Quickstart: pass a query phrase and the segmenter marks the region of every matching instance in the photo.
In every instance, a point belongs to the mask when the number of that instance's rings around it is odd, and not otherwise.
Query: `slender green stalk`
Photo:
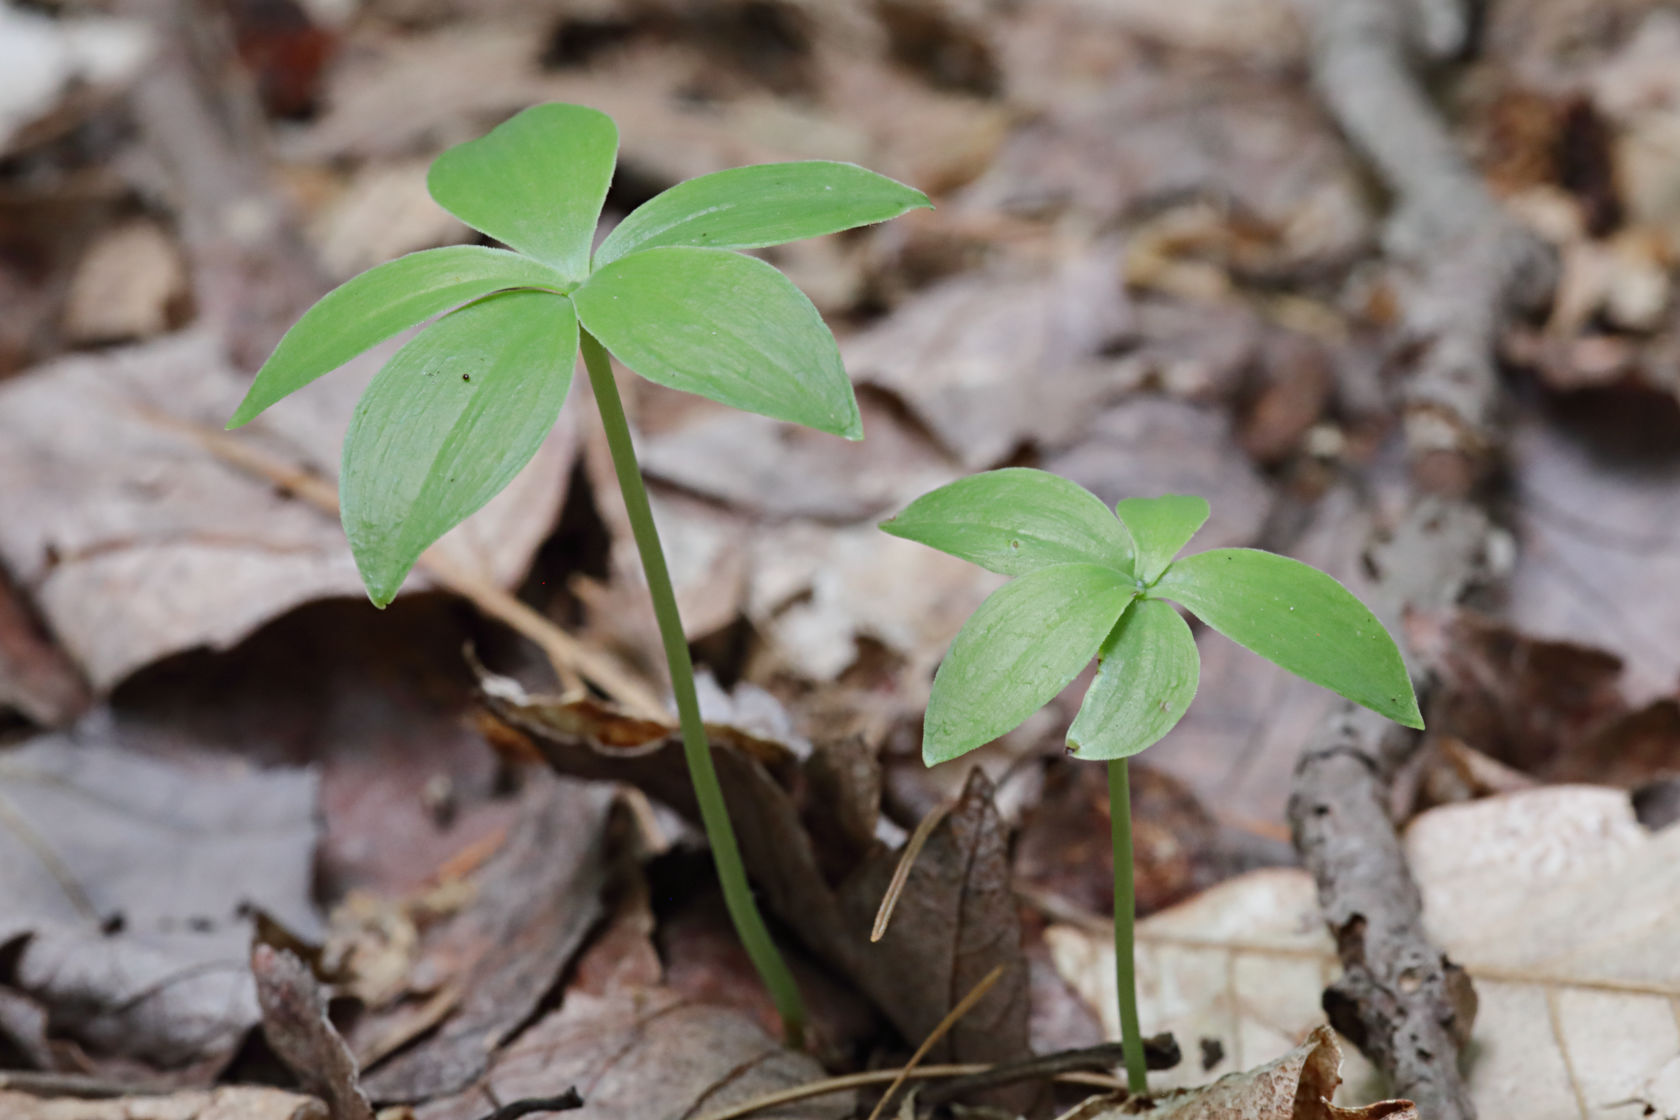
[[[581,349],[648,584],[669,669],[679,717],[684,750],[703,825],[710,846],[728,910],[741,941],[779,1011],[789,1045],[803,1046],[804,1008],[797,984],[775,945],[755,904],[712,758],[698,704],[691,659],[669,573],[633,447],[629,425],[605,349],[587,332],[581,334]]]
[[[1121,758],[1108,762],[1109,790],[1114,878],[1114,904],[1113,908],[1117,988],[1123,1048],[1129,1092],[1135,1097],[1147,1092],[1147,1072],[1137,1004],[1134,953],[1135,902],[1129,783],[1127,759]]]

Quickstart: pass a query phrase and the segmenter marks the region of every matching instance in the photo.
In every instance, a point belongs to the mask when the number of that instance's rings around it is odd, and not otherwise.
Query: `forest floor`
[[[1182,725],[1134,767],[1142,1021],[1180,1049],[1151,1079],[1159,1116],[1356,1116],[1481,1116],[1680,1118],[1680,727],[1680,11],[1653,0],[1492,0],[1474,19],[1457,0],[526,0],[4,0],[0,16],[0,1115],[9,1120],[354,1120],[375,1107],[428,1120],[475,1120],[578,1089],[580,1118],[864,1116],[908,1056],[978,984],[990,985],[889,1104],[891,1115],[1124,1115],[1113,1058],[1033,1061],[1114,1039],[1111,857],[1103,770],[1066,758],[1062,739],[1084,684],[964,762],[924,769],[919,728],[934,667],[998,577],[876,530],[912,498],[971,471],[1021,464],[1062,472],[1104,498],[1194,492],[1213,504],[1197,547],[1262,546],[1324,567],[1373,605],[1407,650],[1429,730],[1399,737],[1351,716],[1337,699],[1200,628],[1201,690]],[[330,286],[395,255],[476,237],[425,193],[428,161],[533,103],[561,100],[607,110],[623,136],[609,222],[680,179],[749,162],[848,159],[925,190],[937,206],[878,227],[762,251],[808,293],[838,335],[867,431],[855,445],[624,379],[748,864],[813,1011],[808,1046],[794,1052],[730,927],[692,813],[653,617],[604,443],[581,381],[550,440],[506,493],[430,552],[389,611],[368,605],[336,516],[337,452],[356,397],[397,344],[384,345],[233,434],[221,428],[281,331]],[[867,938],[908,836],[932,824],[884,939]],[[778,1103],[777,1092],[855,1073],[828,1095]]]

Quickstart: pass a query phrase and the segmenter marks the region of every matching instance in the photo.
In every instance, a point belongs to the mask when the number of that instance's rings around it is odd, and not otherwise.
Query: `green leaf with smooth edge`
[[[1180,602],[1215,630],[1282,667],[1406,727],[1423,727],[1411,682],[1394,641],[1373,614],[1334,578],[1294,559],[1251,549],[1224,549],[1201,553],[1172,563],[1150,594]]]
[[[732,249],[763,247],[892,219],[915,207],[932,207],[924,193],[853,164],[827,161],[800,161],[733,168],[680,182],[635,210],[613,229],[593,257],[597,268],[637,251],[662,246],[690,246]]]
[[[558,287],[565,279],[544,264],[508,251],[475,246],[452,246],[409,254],[377,266],[340,285],[317,302],[289,329],[263,367],[227,426],[234,429],[250,421],[269,406],[390,337],[429,318],[499,290],[521,287]]]
[[[553,103],[526,109],[481,137],[446,150],[432,163],[427,180],[429,192],[441,206],[471,226],[524,253],[553,266],[575,282],[589,273],[589,257],[596,226],[614,170],[618,140],[617,127],[608,115],[582,106]]]
[[[1206,500],[1196,496],[1166,495],[1155,498],[1128,498],[1117,503],[1116,513],[1129,532],[1137,548],[1137,576],[1146,584],[1154,581],[1208,519],[1211,508]]]
[[[1176,609],[1162,600],[1143,600],[1134,603],[1123,615],[1099,650],[1099,669],[1068,732],[1067,742],[1075,757],[1091,760],[1109,760],[1133,756],[1160,740],[1179,722],[1196,694],[1199,678],[1199,658],[1192,631]]]
[[[1108,566],[1079,563],[1043,568],[1012,581],[993,593],[965,623],[935,676],[924,724],[923,757],[928,766],[953,759],[1015,728],[1069,684],[1092,659],[1136,592],[1132,579]]]
[[[649,380],[736,407],[853,439],[861,438],[861,418],[835,341],[814,306],[789,280],[766,262],[720,249],[668,247],[642,251],[601,268],[571,294],[584,328],[631,369]]]
[[[1131,569],[1132,544],[1123,526],[1101,500],[1082,487],[1050,472],[1027,468],[1004,468],[965,477],[917,498],[903,512],[879,526],[889,534],[921,543],[1008,576],[1022,575],[1051,565],[1083,562],[1101,564],[1126,573]]]
[[[555,422],[571,381],[578,344],[577,319],[568,298],[544,292],[513,292],[496,295],[452,313],[403,347],[377,375],[356,407],[344,444],[340,488],[343,525],[370,597],[379,607],[389,603],[422,551],[500,492],[532,457]]]

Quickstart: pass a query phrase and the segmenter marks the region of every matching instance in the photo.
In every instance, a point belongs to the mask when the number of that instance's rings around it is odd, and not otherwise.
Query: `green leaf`
[[[532,257],[552,265],[574,282],[587,276],[594,233],[615,165],[618,137],[612,118],[594,109],[553,102],[524,110],[482,137],[444,151],[432,164],[427,178],[429,192],[441,206],[471,226]]]
[[[1161,600],[1139,600],[1128,609],[1102,645],[1097,674],[1068,733],[1067,742],[1076,758],[1107,761],[1135,755],[1160,740],[1180,721],[1196,693],[1199,679],[1199,658],[1194,638],[1187,623],[1171,605]]]
[[[1122,499],[1116,506],[1116,513],[1129,532],[1137,548],[1137,576],[1146,584],[1154,582],[1209,517],[1210,509],[1208,502],[1199,496],[1167,495],[1162,497]]]
[[[227,426],[232,429],[250,421],[272,404],[388,338],[442,312],[500,290],[527,286],[559,287],[565,279],[543,264],[507,251],[474,246],[454,246],[413,253],[374,267],[342,284],[318,301],[289,329],[263,367]]]
[[[494,296],[450,314],[402,348],[373,380],[357,407],[344,443],[340,488],[343,525],[370,597],[379,607],[389,603],[423,550],[501,491],[533,456],[557,418],[572,377],[578,343],[577,321],[569,299],[545,292],[513,292]]]
[[[922,496],[880,528],[892,535],[918,542],[1006,575],[1021,575],[1052,565],[1081,562],[1094,563],[1123,571],[1130,571],[1132,546],[1124,528],[1099,498],[1075,483],[1046,471],[1024,468],[1006,468],[967,476]]]
[[[1043,568],[1010,582],[991,595],[966,622],[936,674],[924,722],[923,760],[929,765],[953,759],[1012,730],[1066,687],[1090,661],[1136,593],[1132,579],[1111,567],[1078,562]]]
[[[1337,581],[1307,564],[1271,553],[1247,549],[1224,549],[1201,553],[1172,563],[1150,594],[1179,601],[1216,631],[1284,668],[1409,728],[1423,727],[1413,689],[1397,646],[1375,616]]]
[[[853,439],[861,438],[861,418],[836,345],[816,308],[792,283],[766,262],[718,249],[667,247],[637,253],[601,268],[571,294],[583,326],[628,367],[647,379],[732,406]]]
[[[664,245],[740,249],[772,245],[888,220],[911,209],[932,206],[924,193],[853,164],[827,161],[803,161],[732,168],[681,182],[636,209],[608,235],[595,254],[595,268],[638,251]]]

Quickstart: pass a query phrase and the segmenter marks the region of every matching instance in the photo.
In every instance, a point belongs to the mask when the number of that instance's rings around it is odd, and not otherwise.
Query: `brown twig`
[[[1372,607],[1394,629],[1408,608],[1451,605],[1473,583],[1487,579],[1491,523],[1470,500],[1496,457],[1500,439],[1499,338],[1511,317],[1549,299],[1555,268],[1546,247],[1504,213],[1463,159],[1412,71],[1418,55],[1446,56],[1463,47],[1462,5],[1444,0],[1306,0],[1314,19],[1314,79],[1327,106],[1395,193],[1400,205],[1387,237],[1392,255],[1411,266],[1413,285],[1406,298],[1406,341],[1419,353],[1405,390],[1405,437],[1419,494],[1389,544],[1370,557],[1377,576]],[[1393,774],[1416,745],[1417,737],[1353,706],[1343,706],[1326,722],[1297,765],[1289,813],[1295,843],[1317,883],[1320,905],[1337,943],[1344,974],[1323,996],[1330,1020],[1391,1078],[1398,1093],[1416,1100],[1420,1114],[1446,1120],[1469,1120],[1476,1115],[1457,1065],[1476,1010],[1468,977],[1430,942],[1421,921],[1419,893],[1387,810]]]

